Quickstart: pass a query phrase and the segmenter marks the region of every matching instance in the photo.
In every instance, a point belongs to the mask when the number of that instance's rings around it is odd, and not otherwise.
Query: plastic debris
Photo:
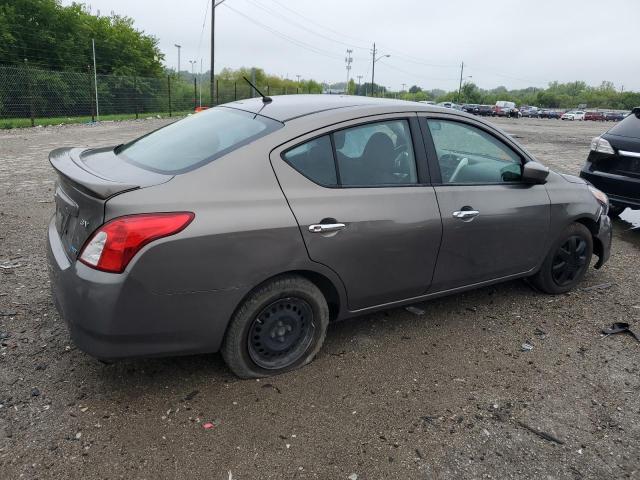
[[[521,351],[526,352],[533,350],[534,346],[527,340],[521,346]]]
[[[213,423],[209,422],[203,424],[203,428],[206,430],[214,428],[216,426]]]
[[[426,314],[425,310],[422,309],[414,306],[409,306],[405,307],[405,310],[413,314],[418,316],[422,316]]]
[[[627,333],[634,337],[640,343],[640,335],[631,330],[629,324],[624,322],[616,322],[611,325],[611,327],[602,330],[602,333],[606,336],[622,333]]]
[[[352,473],[352,474],[348,476],[348,480],[358,480],[358,475],[356,473]]]
[[[614,285],[611,283],[602,283],[604,284],[600,284],[588,287],[583,288],[583,292],[584,291],[603,290],[609,288]]]

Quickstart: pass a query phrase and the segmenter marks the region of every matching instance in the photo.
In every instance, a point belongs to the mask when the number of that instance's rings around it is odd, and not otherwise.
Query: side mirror
[[[549,174],[549,169],[539,163],[530,161],[524,164],[522,172],[522,179],[525,183],[536,184],[544,184]]]

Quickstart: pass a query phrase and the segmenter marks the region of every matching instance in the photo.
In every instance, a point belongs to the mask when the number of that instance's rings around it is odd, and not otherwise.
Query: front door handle
[[[462,220],[469,220],[474,218],[480,214],[480,212],[475,210],[463,210],[459,211],[456,211],[452,213],[453,217]]]
[[[327,224],[313,224],[309,226],[309,231],[312,233],[325,233],[334,232],[342,230],[346,228],[346,224],[342,223],[329,223]]]

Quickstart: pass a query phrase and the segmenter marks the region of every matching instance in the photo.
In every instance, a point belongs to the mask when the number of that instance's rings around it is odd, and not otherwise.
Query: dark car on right
[[[631,114],[626,117],[601,136],[594,138],[591,143],[591,150],[580,176],[607,194],[610,200],[609,215],[613,217],[620,215],[627,208],[640,209],[640,107],[635,107]]]

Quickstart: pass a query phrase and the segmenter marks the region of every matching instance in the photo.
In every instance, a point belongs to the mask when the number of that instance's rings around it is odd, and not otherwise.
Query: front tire
[[[590,264],[593,251],[593,239],[589,230],[583,225],[579,223],[573,223],[565,229],[550,249],[538,273],[532,277],[531,281],[535,287],[546,293],[553,294],[561,294],[572,290],[583,278]]]
[[[272,376],[304,366],[312,360],[321,348],[324,341],[329,320],[329,309],[324,295],[313,283],[302,277],[292,275],[278,278],[260,287],[247,298],[233,316],[225,336],[221,351],[223,358],[233,373],[242,378],[256,378]]]

